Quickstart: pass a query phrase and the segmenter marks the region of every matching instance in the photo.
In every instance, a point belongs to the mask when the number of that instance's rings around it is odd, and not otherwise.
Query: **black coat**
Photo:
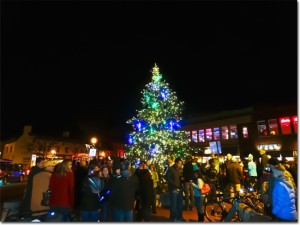
[[[241,169],[241,167],[238,162],[233,162],[229,164],[227,169],[228,177],[228,182],[234,184],[243,184],[244,179],[243,177],[243,173]]]
[[[140,178],[139,176],[140,190],[140,196],[142,204],[142,207],[149,207],[152,205],[153,191],[153,181],[150,173],[149,170],[145,169],[142,172]]]
[[[110,202],[112,207],[121,210],[132,210],[134,206],[136,192],[139,190],[139,181],[137,176],[135,175],[123,176],[123,175],[118,178],[114,179],[114,182],[112,183],[111,196]]]
[[[102,182],[100,178],[95,176],[89,175],[84,178],[83,182],[81,187],[82,195],[81,201],[79,205],[79,209],[85,211],[98,210],[100,207],[100,193],[103,187],[103,186]],[[91,177],[97,186],[99,191],[99,196],[96,192],[96,188],[93,185],[89,180]]]
[[[183,169],[183,177],[185,182],[189,182],[189,181],[194,179],[194,170],[193,165],[191,161],[189,161],[185,163]]]

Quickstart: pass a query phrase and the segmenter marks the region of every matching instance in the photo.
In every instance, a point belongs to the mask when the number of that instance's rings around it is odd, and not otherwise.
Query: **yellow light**
[[[93,137],[92,139],[91,137],[91,142],[94,146],[97,142],[97,138]]]

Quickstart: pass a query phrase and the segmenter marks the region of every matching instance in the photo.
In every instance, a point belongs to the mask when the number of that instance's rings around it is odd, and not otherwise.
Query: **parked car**
[[[24,171],[25,165],[26,164],[13,164],[15,163],[2,161],[0,163],[0,182],[4,183],[2,184],[6,184],[9,182],[22,182],[24,181],[25,173],[25,169]]]

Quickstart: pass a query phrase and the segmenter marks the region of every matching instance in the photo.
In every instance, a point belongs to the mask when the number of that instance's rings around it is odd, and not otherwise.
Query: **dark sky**
[[[33,124],[33,133],[60,134],[65,130],[70,130],[71,136],[88,140],[93,135],[104,139],[123,140],[128,129],[126,121],[136,115],[136,110],[140,108],[141,91],[151,80],[151,68],[157,63],[164,78],[170,85],[171,89],[176,92],[180,100],[185,102],[184,116],[196,113],[214,112],[248,107],[260,103],[283,104],[297,102],[297,1],[271,1],[185,1],[131,1],[89,1],[2,1],[1,12],[1,138],[6,139],[19,135],[23,130],[24,125]]]

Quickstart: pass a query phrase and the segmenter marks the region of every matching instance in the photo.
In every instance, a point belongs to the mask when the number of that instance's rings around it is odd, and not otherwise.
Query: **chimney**
[[[26,125],[28,126],[24,126],[24,129],[23,134],[28,135],[30,135],[32,130],[32,126],[30,125]]]

